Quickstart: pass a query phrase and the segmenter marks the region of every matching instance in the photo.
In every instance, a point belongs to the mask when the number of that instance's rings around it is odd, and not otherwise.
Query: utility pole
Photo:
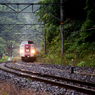
[[[11,43],[11,58],[12,56],[12,41]]]
[[[7,38],[6,40],[6,51],[8,54],[8,49],[7,42]]]
[[[60,0],[60,4],[61,4],[60,8],[60,12],[61,24],[61,55],[63,55],[64,51],[64,26],[63,19],[64,21],[63,14],[63,0]]]
[[[44,30],[44,54],[46,54],[46,33],[45,29]],[[45,19],[44,20],[44,28],[45,28]]]

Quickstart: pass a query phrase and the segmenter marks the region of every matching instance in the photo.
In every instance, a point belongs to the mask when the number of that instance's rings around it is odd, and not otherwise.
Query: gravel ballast
[[[17,68],[18,69],[22,69],[22,68],[29,71],[32,71],[44,74],[56,75],[57,76],[68,78],[72,79],[85,81],[95,83],[95,76],[83,74],[79,74],[82,72],[86,72],[89,73],[94,74],[95,68],[79,67],[74,67],[74,71],[81,72],[79,73],[74,73],[72,74],[65,71],[71,71],[71,67],[69,66],[64,65],[50,64],[40,64],[24,62],[20,62],[18,63],[13,64],[11,63],[6,64],[11,67]],[[26,88],[34,89],[35,92],[43,91],[44,93],[48,92],[49,94],[50,95],[86,95],[88,94],[84,94],[76,91],[63,88],[57,86],[53,86],[49,84],[47,84],[43,82],[36,81],[29,78],[23,78],[19,76],[14,75],[0,70],[0,78],[1,80],[12,81],[13,85],[14,84],[22,89],[28,89]]]

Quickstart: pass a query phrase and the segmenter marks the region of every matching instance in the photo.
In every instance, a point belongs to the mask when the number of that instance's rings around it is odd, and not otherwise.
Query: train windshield
[[[24,41],[20,44],[28,44],[28,41]]]
[[[34,44],[33,41],[28,41],[28,44]]]
[[[20,44],[34,44],[33,41],[24,41]]]

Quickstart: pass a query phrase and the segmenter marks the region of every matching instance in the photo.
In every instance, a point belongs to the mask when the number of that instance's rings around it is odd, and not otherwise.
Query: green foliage
[[[46,5],[45,6],[41,5],[40,6],[39,13],[35,14],[38,16],[39,16],[38,22],[40,21],[44,22],[45,20],[45,26],[42,31],[42,35],[46,35],[46,42],[47,46],[46,45],[47,51],[47,55],[44,55],[44,49],[42,49],[41,53],[41,57],[43,57],[44,61],[46,58],[46,62],[49,63],[57,63],[62,64],[60,63],[69,64],[71,59],[74,59],[76,62],[76,66],[78,63],[78,66],[95,66],[94,64],[95,42],[95,31],[93,30],[87,30],[87,29],[95,27],[95,0],[78,0],[80,1],[74,0],[68,0],[64,2],[64,37],[64,56],[61,56],[61,38],[60,27],[61,29],[60,21],[59,21],[50,15],[51,14],[57,17],[58,18],[60,18],[60,6]],[[11,31],[8,26],[2,26],[2,31],[0,31],[3,35],[4,36],[0,37],[0,54],[2,55],[6,49],[6,42],[5,38],[6,38],[5,34],[12,34],[12,36],[8,35],[7,37],[12,40],[14,48],[16,46],[20,46],[16,42],[20,40],[20,38],[24,38],[25,40],[25,36],[19,35],[21,36],[15,35],[14,34],[19,31],[17,30]],[[31,24],[33,21],[36,22],[35,16],[34,14],[30,16],[29,15],[21,16],[23,15],[19,16],[24,18],[20,19],[16,19],[15,15],[13,14],[9,15],[11,14],[5,15],[1,14],[0,17],[1,24],[2,23],[6,22],[7,23],[24,23],[24,20],[29,17],[32,17]],[[60,0],[43,0],[38,3],[60,3]],[[39,42],[37,43],[41,42],[36,40],[39,39],[39,40],[41,39],[37,37],[39,36],[37,34],[36,37],[34,35],[35,42]],[[16,2],[16,0],[15,1],[11,0],[7,0],[7,2]],[[22,29],[19,32],[25,31],[22,33],[26,33],[26,31]],[[38,1],[36,0],[32,0],[32,3]],[[8,7],[7,10],[5,6],[6,11],[10,11]],[[49,14],[47,13],[41,13],[43,12],[47,12],[48,10]],[[19,2],[21,3],[22,1],[17,0],[17,2]],[[27,38],[34,38],[32,37],[31,37],[27,36]],[[42,42],[42,46],[44,46],[44,42]],[[18,53],[18,49],[14,51]],[[33,26],[33,30],[34,29],[37,27]],[[0,0],[2,2],[4,2],[4,0]],[[28,0],[28,2],[31,2],[31,0]],[[43,37],[39,34],[40,35],[39,37]],[[27,2],[25,0],[23,1]],[[16,6],[12,7],[15,8],[15,7]],[[78,31],[82,30],[81,31],[81,32]],[[22,6],[21,9],[23,8]],[[82,59],[81,61],[79,60]],[[1,9],[1,5],[0,7]],[[11,26],[10,28],[12,28]],[[46,34],[45,33],[46,30]],[[29,33],[31,33],[30,31]],[[78,58],[78,62],[77,60]],[[16,41],[13,41],[14,40]],[[89,54],[91,55],[88,55]]]
[[[95,67],[95,55],[89,55],[88,58],[88,62],[90,66],[91,67]]]
[[[39,12],[47,12],[47,11],[59,18],[60,18],[60,14],[59,16],[60,12],[59,9],[61,8],[58,6],[48,5],[50,6],[45,6],[41,5],[40,8]],[[39,15],[40,18],[38,19],[44,21],[45,19],[45,22],[51,23],[57,25],[59,24],[59,21],[58,21],[47,13],[38,13],[35,15]],[[54,0],[44,0],[37,3],[59,3],[57,4],[61,3],[57,0],[58,1]]]
[[[8,95],[7,92],[4,92],[3,95]]]
[[[0,59],[3,54],[5,50],[6,52],[6,44],[5,40],[1,37],[0,38]]]
[[[0,37],[1,35],[0,40],[0,58],[2,54],[3,56],[4,50],[6,54],[7,52],[8,54],[7,49],[9,45],[10,47],[10,42],[14,43],[13,44],[13,48],[17,47],[18,46],[17,50],[13,49],[13,55],[15,56],[19,55],[18,52],[19,54],[18,50],[19,52],[19,44],[20,44],[22,39],[25,39],[26,36],[26,39],[32,40],[36,40],[33,42],[38,43],[39,43],[40,46],[41,39],[38,39],[40,38],[33,36],[35,37],[31,37],[31,35],[30,36],[28,35],[22,35],[23,32],[25,32],[25,33],[29,31],[27,30],[26,32],[26,29],[24,25],[23,26],[21,25],[22,26],[18,25],[20,26],[16,25],[18,26],[14,25],[6,25],[2,26],[2,25],[0,27]],[[36,19],[34,14],[30,15],[32,14],[29,14],[25,15],[27,14],[19,14],[21,13],[15,14],[12,13],[6,14],[1,13],[0,16],[0,24],[18,24],[24,24],[28,22],[31,23],[36,22],[37,18]],[[1,3],[26,3],[24,2],[32,3],[40,1],[38,0],[34,0],[30,1],[32,0],[28,0],[26,1],[27,0],[22,1],[16,0],[9,0],[5,1],[7,0],[3,1],[5,0],[0,0]],[[8,11],[12,12],[12,10],[6,6],[4,6],[4,9],[5,11],[10,12]],[[17,12],[17,7],[18,6],[14,5],[9,6],[13,8],[12,9],[16,10]],[[19,7],[19,11],[23,9],[23,8],[27,6],[24,6],[20,5]],[[38,7],[37,5],[37,7],[35,6],[32,7],[36,10]],[[2,4],[1,6],[0,4],[0,9],[3,8]],[[15,35],[17,34],[14,34],[19,32],[21,34],[17,35],[19,34]],[[29,8],[26,10],[31,11],[31,9]],[[29,30],[30,34],[33,34],[31,32],[31,30]],[[29,21],[26,22],[27,19],[29,19]],[[31,18],[32,19],[31,21],[33,22],[30,22],[30,21]],[[28,28],[31,26],[27,27]],[[41,35],[40,37],[42,37]],[[7,42],[7,46],[6,44]],[[32,31],[33,33],[33,30]]]
[[[70,59],[68,60],[75,59],[76,59],[76,54],[72,53],[70,54],[65,54],[65,59]]]
[[[84,30],[95,27],[95,4],[94,0],[90,1],[91,0],[86,0],[86,5],[84,9],[85,10],[87,14],[86,19],[82,25],[81,30]],[[81,32],[81,38],[82,36],[85,40],[86,41],[91,42],[95,41],[94,37],[95,33],[95,31],[91,30],[92,31],[85,31]]]
[[[95,4],[94,0],[78,0],[80,1],[72,0],[67,0],[64,4],[64,56],[61,57],[61,39],[60,28],[61,28],[59,23],[55,23],[58,21],[56,19],[51,17],[48,13],[44,14],[39,14],[41,13],[36,14],[40,17],[38,20],[38,21],[41,20],[46,22],[45,27],[43,31],[43,34],[45,30],[46,31],[47,49],[47,55],[43,55],[44,61],[46,58],[46,62],[49,63],[59,63],[60,65],[60,62],[64,64],[70,64],[70,60],[73,59],[74,59],[75,63],[75,65],[82,66],[91,66],[91,67],[95,66],[94,63],[94,58],[95,60],[93,53],[94,55],[95,51],[95,32],[94,30],[90,30],[89,28],[91,28],[95,27]],[[56,17],[59,17],[58,13],[59,14],[60,14],[58,10],[60,9],[59,7],[57,8],[55,7],[53,11],[51,6],[47,6],[48,10],[52,10],[50,12],[51,14],[55,14]],[[46,7],[44,6],[39,6],[42,7],[39,11],[40,12],[46,12]],[[48,0],[43,0],[38,3],[47,3],[50,1]],[[53,2],[60,3],[53,0],[49,2]],[[88,28],[89,30],[87,30]],[[89,55],[90,54],[92,55]],[[93,58],[92,56],[93,55]]]
[[[78,66],[82,67],[80,66],[85,66],[86,64],[86,62],[85,61],[82,61],[76,65]]]
[[[90,67],[95,67],[95,54],[91,55],[89,55],[84,58],[84,61],[81,61],[81,62],[77,64],[77,66],[81,66]]]
[[[47,58],[47,59],[46,63],[50,63],[57,64],[61,64],[61,59],[58,55],[54,54],[49,54]]]
[[[2,59],[0,61],[1,62],[9,61],[8,60],[9,57],[7,56],[4,57],[6,58],[2,57]]]

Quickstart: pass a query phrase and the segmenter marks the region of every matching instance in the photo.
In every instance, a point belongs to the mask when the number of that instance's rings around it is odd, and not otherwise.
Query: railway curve
[[[44,82],[49,84],[63,87],[63,88],[76,90],[83,93],[87,93],[88,95],[88,93],[92,95],[94,95],[95,94],[95,90],[94,86],[95,84],[93,83],[81,81],[69,79],[57,76],[45,74],[40,73],[36,72],[31,72],[24,69],[18,69],[7,65],[10,63],[13,64],[12,62],[4,62],[6,63],[1,63],[0,66],[1,67],[0,70],[2,70],[6,72],[14,74],[21,77],[34,79],[35,80]],[[81,86],[82,84],[82,88]]]

